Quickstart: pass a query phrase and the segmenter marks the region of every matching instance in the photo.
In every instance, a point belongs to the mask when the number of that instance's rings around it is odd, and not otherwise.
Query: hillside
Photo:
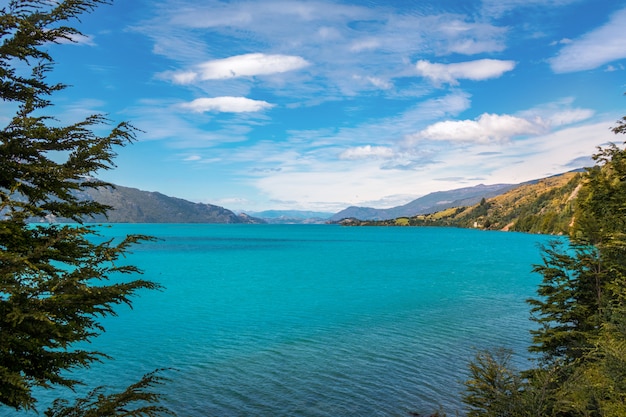
[[[505,230],[551,234],[566,234],[574,217],[573,204],[578,191],[581,187],[584,174],[579,172],[571,172],[560,175],[542,179],[535,182],[523,184],[497,196],[487,199],[483,199],[478,203],[471,206],[464,206],[452,207],[435,213],[408,217],[400,217],[392,220],[376,222],[372,221],[359,221],[355,219],[346,220],[341,224],[354,225],[401,225],[473,227],[491,230]]]
[[[108,212],[108,218],[100,216],[86,221],[91,222],[132,223],[264,223],[264,221],[244,214],[238,215],[229,210],[215,205],[196,203],[177,198],[167,196],[157,192],[150,192],[116,185],[114,188],[104,188],[88,189],[81,193],[80,198],[96,201],[114,208]]]
[[[437,212],[450,207],[468,206],[477,203],[483,198],[489,198],[503,193],[517,186],[516,185],[506,184],[485,185],[481,184],[477,186],[461,188],[447,191],[434,192],[426,195],[401,206],[384,209],[351,206],[332,216],[329,220],[335,222],[347,218],[353,218],[361,220],[385,220],[394,219],[400,217],[409,217],[421,214],[425,214]]]

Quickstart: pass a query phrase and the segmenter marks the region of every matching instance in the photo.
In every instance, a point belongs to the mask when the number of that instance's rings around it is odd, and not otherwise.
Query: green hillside
[[[341,224],[352,225],[427,226],[448,226],[470,228],[478,228],[492,230],[506,230],[550,234],[567,234],[574,217],[574,201],[586,174],[578,172],[570,172],[516,187],[509,191],[495,197],[484,199],[477,204],[465,207],[453,207],[431,214],[397,218],[392,220],[382,221],[370,221],[346,220]]]

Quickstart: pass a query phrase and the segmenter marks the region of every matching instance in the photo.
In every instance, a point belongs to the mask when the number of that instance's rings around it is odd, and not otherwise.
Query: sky
[[[74,42],[48,46],[57,63],[49,78],[72,86],[52,97],[55,106],[49,110],[62,122],[73,122],[93,113],[105,113],[114,122],[128,121],[141,130],[135,143],[119,150],[115,169],[97,174],[113,183],[246,212],[269,210],[310,210],[334,213],[352,205],[385,208],[402,205],[428,193],[482,184],[519,183],[593,165],[591,157],[602,144],[624,141],[609,130],[626,112],[626,0],[323,0],[301,1],[265,0],[118,0],[72,22],[82,33]]]

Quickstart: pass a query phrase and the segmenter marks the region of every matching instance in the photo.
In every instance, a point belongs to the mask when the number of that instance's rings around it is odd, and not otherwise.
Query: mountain
[[[108,218],[101,216],[86,220],[90,222],[131,223],[263,223],[265,221],[243,214],[237,215],[231,211],[222,207],[208,204],[196,203],[181,199],[167,196],[157,192],[150,192],[116,185],[115,187],[102,187],[84,190],[78,198],[95,201],[112,207],[108,214]]]
[[[346,218],[351,218],[361,220],[383,220],[394,219],[400,217],[409,217],[421,214],[433,213],[447,208],[472,205],[479,202],[483,198],[489,198],[503,193],[517,186],[518,185],[506,184],[485,185],[481,184],[473,187],[468,187],[446,191],[434,192],[419,198],[401,206],[385,209],[379,209],[364,207],[358,207],[352,206],[347,208],[332,216],[329,220],[335,222],[339,221]]]
[[[381,225],[422,225],[472,227],[545,233],[566,233],[573,216],[573,200],[584,176],[578,171],[516,185],[506,184],[482,185],[432,193],[412,201],[406,205],[385,209],[362,207],[350,207],[336,214],[321,212],[290,210],[271,210],[238,215],[225,208],[209,204],[196,203],[155,192],[150,192],[122,186],[104,187],[83,190],[77,198],[95,201],[112,207],[107,218],[103,216],[87,219],[88,222],[134,223],[227,223],[256,224],[261,223],[284,224],[309,224],[338,223],[354,225],[372,224]],[[63,221],[63,219],[46,219],[46,221]]]
[[[542,179],[534,183],[522,185],[508,192],[469,208],[450,219],[460,226],[467,227],[479,227],[491,230],[507,230],[536,233],[551,234],[567,234],[574,219],[575,200],[584,182],[585,174],[580,172],[571,172]]]
[[[519,185],[497,196],[483,199],[475,205],[452,207],[438,212],[408,217],[402,217],[391,220],[379,221],[359,221],[354,219],[344,220],[343,224],[352,225],[446,226],[467,227],[495,230],[504,230],[548,234],[567,234],[574,217],[574,204],[579,191],[583,184],[584,174],[580,172],[571,172]]]
[[[262,219],[268,223],[275,224],[325,224],[333,214],[331,213],[310,211],[290,210],[266,210],[268,211],[254,212],[250,212],[249,214],[257,218]]]

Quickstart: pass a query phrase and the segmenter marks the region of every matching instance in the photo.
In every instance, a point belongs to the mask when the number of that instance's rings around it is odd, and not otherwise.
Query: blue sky
[[[50,77],[73,86],[54,97],[56,117],[69,122],[94,112],[105,112],[115,121],[128,120],[143,131],[134,145],[119,150],[116,169],[100,177],[118,184],[239,210],[296,209],[336,212],[350,205],[384,208],[404,204],[426,193],[480,184],[515,183],[543,177],[588,165],[597,146],[610,141],[623,141],[608,130],[626,111],[626,1],[600,0],[491,0],[253,1],[118,0],[83,17],[76,26],[85,34],[74,43],[50,47],[58,63]]]

